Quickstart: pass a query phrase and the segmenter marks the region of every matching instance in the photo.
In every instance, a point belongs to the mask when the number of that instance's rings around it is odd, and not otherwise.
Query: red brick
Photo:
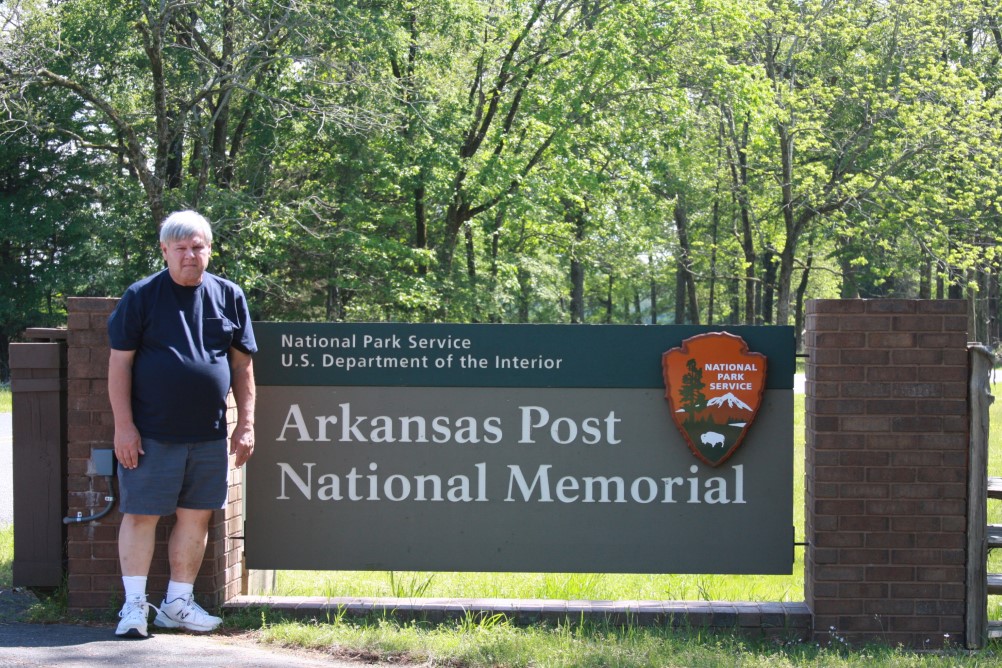
[[[921,533],[916,535],[916,548],[938,548],[951,550],[962,549],[966,547],[966,535],[959,533]]]
[[[904,483],[916,481],[918,473],[916,469],[910,468],[887,467],[885,468],[869,468],[866,472],[866,479],[870,482],[893,482]]]
[[[913,484],[895,485],[891,487],[891,495],[896,499],[942,499],[946,496],[944,493],[944,486],[939,484],[933,484],[911,483]]]
[[[890,558],[891,554],[888,550],[874,549],[842,548],[838,551],[839,557],[837,563],[844,565],[864,565],[868,566],[877,565],[886,565],[890,563]]]
[[[849,582],[864,581],[865,568],[860,566],[826,566],[818,566],[815,571],[816,580],[820,581]]]
[[[69,297],[66,304],[68,312],[80,312],[85,311],[110,313],[118,303],[118,299],[109,297]]]
[[[937,466],[919,469],[917,472],[917,479],[921,482],[949,482],[962,484],[966,482],[967,474],[966,469]]]
[[[866,368],[866,380],[870,382],[881,382],[885,381],[890,382],[901,383],[914,382],[917,377],[917,371],[915,367],[886,366],[887,367],[875,366]]]
[[[871,615],[875,614],[880,615],[911,615],[915,613],[916,602],[909,599],[885,599],[883,600],[867,600],[864,608],[864,612]]]
[[[899,582],[913,582],[915,579],[916,570],[913,566],[897,565],[891,566],[873,566],[866,568],[865,582],[886,582],[890,583]]]
[[[944,383],[948,383],[952,382],[966,384],[968,380],[968,370],[966,367],[950,366],[936,366],[934,367],[919,367],[917,371],[917,378],[920,382],[925,381],[934,381]]]
[[[815,467],[814,472],[815,477],[818,481],[831,482],[860,482],[865,480],[866,470],[861,467],[829,466],[825,467]]]
[[[940,596],[942,585],[934,583],[893,583],[890,589],[890,596],[897,598],[935,598]]]
[[[940,631],[940,623],[938,617],[920,616],[909,616],[905,617],[894,617],[889,620],[891,630],[896,631],[917,631],[927,633],[935,633]]]
[[[837,533],[827,532],[816,536],[813,542],[814,545],[820,548],[843,548],[847,547],[860,548],[864,546],[864,542],[866,535],[861,533],[835,532]]]
[[[847,432],[886,432],[891,430],[892,420],[896,418],[871,416],[863,417],[854,416],[849,418],[845,417],[839,418],[839,425],[840,431]]]
[[[913,365],[932,365],[939,366],[943,364],[943,350],[939,349],[913,348],[897,349],[889,351],[889,364],[906,366]]]
[[[911,517],[896,517],[891,519],[890,526],[892,531],[911,532],[937,532],[942,530],[942,522],[940,517],[923,517],[913,516]]]
[[[841,449],[850,450],[862,449],[865,445],[865,436],[853,434],[823,433],[814,435],[814,445],[819,449],[826,449],[837,450]]]
[[[941,432],[944,428],[944,422],[942,417],[934,416],[914,416],[912,417],[899,417],[891,418],[891,431],[898,432],[920,432],[924,433],[935,432]]]
[[[894,322],[890,316],[873,316],[875,317],[857,318],[842,318],[841,329],[848,332],[861,331],[891,331]]]
[[[890,533],[883,532],[879,533],[869,533],[865,534],[865,546],[869,548],[911,548],[915,546],[915,535],[908,533]]]
[[[827,399],[825,400],[808,400],[813,406],[814,411],[818,414],[823,415],[844,415],[848,414],[857,415],[862,414],[866,405],[864,401],[856,399]]]
[[[910,348],[916,346],[916,335],[909,332],[904,332],[882,333],[872,332],[867,335],[866,341],[866,345],[872,348]]]
[[[914,400],[899,399],[871,399],[866,401],[865,406],[865,413],[872,415],[909,415],[915,413],[916,403]]]
[[[916,340],[917,345],[921,348],[960,349],[966,349],[967,337],[966,330],[959,332],[949,332],[937,334],[929,333],[917,335]]]
[[[930,382],[926,383],[919,383],[899,383],[892,386],[891,392],[891,396],[898,397],[926,398],[941,399],[944,395],[944,385],[941,383]]]
[[[839,489],[841,499],[885,499],[891,496],[889,486],[880,484],[860,484],[850,483],[848,484],[840,484]]]
[[[890,383],[857,383],[847,384],[842,387],[841,395],[847,397],[869,398],[872,397],[890,397],[897,386]]]
[[[843,516],[862,515],[864,512],[864,501],[860,500],[816,500],[814,504],[814,512],[819,515],[834,515]]]
[[[886,517],[868,516],[857,515],[853,516],[845,516],[839,518],[838,529],[841,531],[864,531],[880,532],[887,531],[891,524],[890,518]],[[936,526],[938,531],[940,524],[937,522]]]
[[[827,348],[823,349],[813,348],[810,353],[808,363],[806,368],[808,369],[812,366],[819,365],[836,365],[841,363],[841,356],[843,351],[836,348]]]
[[[816,334],[814,340],[814,346],[820,348],[836,348],[843,350],[850,348],[865,348],[868,334],[860,332],[822,332]]]
[[[805,322],[806,327],[813,332],[838,331],[841,329],[841,325],[842,317],[835,315],[810,315]]]
[[[962,366],[966,368],[969,364],[968,355],[968,351],[961,349],[950,349],[942,351],[943,359],[943,364],[947,365]]]
[[[865,301],[867,313],[898,313],[902,314],[915,313],[917,308],[917,303],[915,300],[901,299],[875,299]]]
[[[893,317],[893,328],[896,331],[909,332],[939,332],[944,329],[943,322],[943,318],[926,314],[920,315],[899,316]]]
[[[860,451],[852,450],[843,451],[839,456],[839,463],[843,466],[884,467],[890,462],[891,453],[871,450],[864,450]],[[860,445],[854,446],[860,448],[867,448],[874,435],[849,435],[848,437],[852,439],[859,439]]]
[[[872,598],[887,598],[889,586],[885,583],[875,583],[869,582],[863,583],[847,582],[837,583],[837,595],[841,597],[857,598],[861,599]]]
[[[967,333],[968,329],[968,320],[966,316],[959,316],[949,317],[950,316],[944,318],[944,331],[957,331]]]
[[[830,313],[833,314],[862,314],[865,310],[865,302],[861,300],[825,299],[819,299],[815,300],[808,300],[807,305],[807,312],[814,314]]]
[[[966,300],[918,300],[916,303],[916,309],[917,313],[934,313],[950,315],[959,315],[964,317],[966,324],[966,313],[967,305]]]

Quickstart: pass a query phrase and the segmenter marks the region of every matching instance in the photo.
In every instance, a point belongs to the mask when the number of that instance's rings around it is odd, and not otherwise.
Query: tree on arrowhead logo
[[[681,346],[665,352],[662,357],[662,369],[672,418],[695,456],[712,467],[718,466],[728,459],[739,447],[758,413],[765,387],[767,360],[765,354],[750,352],[745,341],[739,336],[724,332],[709,332],[685,339]]]

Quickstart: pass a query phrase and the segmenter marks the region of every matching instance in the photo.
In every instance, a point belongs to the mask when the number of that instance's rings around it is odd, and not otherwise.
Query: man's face
[[[192,238],[171,242],[167,244],[161,243],[161,248],[170,276],[174,282],[180,285],[192,287],[201,284],[202,276],[208,265],[211,252],[211,244],[206,242],[200,234],[196,234]]]

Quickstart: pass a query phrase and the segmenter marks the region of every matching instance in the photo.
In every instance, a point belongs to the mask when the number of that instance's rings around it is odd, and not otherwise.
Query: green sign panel
[[[794,338],[790,327],[727,327],[769,361],[761,407],[742,444],[717,468],[695,455],[676,426],[667,400],[661,355],[692,336],[721,328],[677,326],[595,326],[255,323],[260,351],[254,358],[258,387],[257,451],[247,466],[246,558],[249,568],[278,569],[691,573],[791,573],[792,564],[792,414]],[[705,388],[739,386],[733,366],[724,383],[711,382],[720,364],[706,364]]]

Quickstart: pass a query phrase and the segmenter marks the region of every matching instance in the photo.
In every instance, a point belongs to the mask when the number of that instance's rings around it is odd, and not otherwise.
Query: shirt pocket
[[[205,350],[213,356],[225,355],[229,350],[232,343],[234,332],[234,324],[226,318],[207,318],[203,320],[203,343]]]

